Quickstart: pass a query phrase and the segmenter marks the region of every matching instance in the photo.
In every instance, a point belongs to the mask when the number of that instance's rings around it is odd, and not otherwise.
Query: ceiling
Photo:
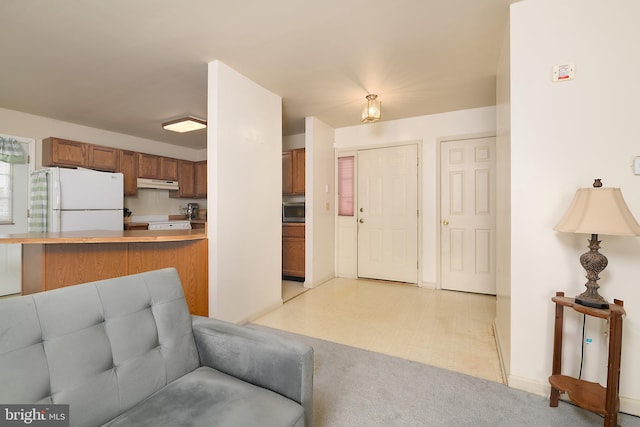
[[[206,131],[178,134],[161,129],[161,122],[185,115],[207,117],[207,63],[218,59],[283,99],[283,135],[304,133],[304,117],[313,116],[335,128],[360,124],[361,108],[368,93],[378,94],[382,104],[383,121],[485,106],[495,105],[495,79],[500,47],[508,16],[509,0],[268,0],[55,0],[1,0],[0,7],[0,107],[196,149],[206,147]]]

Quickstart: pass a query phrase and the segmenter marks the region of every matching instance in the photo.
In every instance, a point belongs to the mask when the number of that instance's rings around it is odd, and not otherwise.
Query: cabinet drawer
[[[304,238],[305,236],[305,229],[304,224],[284,224],[282,233],[283,237],[299,237]]]

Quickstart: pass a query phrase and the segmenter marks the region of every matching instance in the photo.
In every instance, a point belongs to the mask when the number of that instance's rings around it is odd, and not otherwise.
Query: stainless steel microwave
[[[282,223],[301,223],[305,222],[305,202],[290,202],[288,203],[282,203]]]

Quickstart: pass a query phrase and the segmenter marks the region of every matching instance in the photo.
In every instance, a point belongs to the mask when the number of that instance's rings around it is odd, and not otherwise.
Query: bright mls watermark
[[[26,426],[47,427],[69,427],[69,404],[59,404],[43,405],[35,404],[31,405],[13,404],[0,404],[0,427]]]

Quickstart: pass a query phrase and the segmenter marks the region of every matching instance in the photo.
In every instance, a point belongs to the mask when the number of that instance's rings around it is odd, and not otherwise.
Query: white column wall
[[[335,215],[334,202],[335,196],[334,181],[334,129],[321,121],[313,117],[306,117],[305,122],[305,162],[306,174],[305,199],[307,215],[305,231],[305,287],[313,287],[335,277],[334,241],[335,231]]]
[[[209,62],[208,81],[208,221],[209,256],[209,316],[233,322],[249,321],[281,305],[281,189],[282,115],[281,98],[256,84],[219,61]]]
[[[638,101],[640,97],[640,57],[637,53],[637,42],[640,38],[640,3],[636,0],[617,0],[613,2],[574,0],[537,0],[514,3],[511,7],[511,257],[511,356],[510,385],[546,394],[549,388],[547,379],[551,372],[554,307],[550,299],[556,291],[565,291],[569,297],[584,291],[585,274],[577,259],[586,249],[588,236],[557,233],[552,230],[568,207],[577,188],[591,186],[594,178],[601,178],[605,186],[619,187],[636,219],[640,219],[640,177],[633,174],[632,159],[640,154],[638,140]],[[627,313],[624,324],[620,389],[622,410],[639,415],[640,383],[640,366],[636,363],[640,358],[640,286],[636,283],[640,270],[640,238],[601,236],[601,251],[609,258],[609,266],[600,276],[600,293],[610,301],[614,298],[624,300]],[[581,317],[566,309],[566,317],[564,368],[566,374],[578,375]],[[588,327],[587,335],[594,339],[587,352],[593,354],[586,363],[596,364],[595,370],[603,371],[607,353],[589,350],[605,347],[607,341],[601,329]],[[552,66],[575,62],[575,81],[551,82]]]
[[[500,225],[496,229],[496,309],[495,334],[503,368],[508,378],[510,372],[511,332],[511,217],[510,209],[511,205],[511,167],[510,148],[511,144],[510,89],[510,52],[509,47],[510,35],[508,25],[505,30],[497,72],[496,109],[496,158],[496,224]]]

